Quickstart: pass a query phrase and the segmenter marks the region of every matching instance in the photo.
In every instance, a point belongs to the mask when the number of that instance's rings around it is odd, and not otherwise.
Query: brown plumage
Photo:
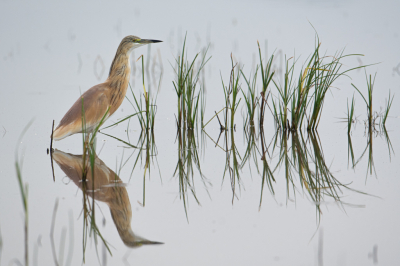
[[[106,119],[112,115],[121,105],[127,90],[130,78],[130,55],[132,50],[140,46],[151,43],[160,42],[156,40],[147,40],[134,36],[126,36],[121,42],[118,48],[115,56],[110,68],[109,75],[105,82],[94,86],[85,92],[73,105],[64,116],[52,135],[54,140],[60,140],[73,134],[82,132],[82,98],[83,102],[84,112],[86,123],[86,131],[91,132],[98,125],[109,107],[109,110]]]
[[[122,241],[129,247],[137,247],[146,244],[163,244],[160,242],[151,241],[134,234],[131,228],[132,211],[130,202],[127,191],[118,175],[109,168],[107,166],[101,159],[96,156],[94,163],[94,178],[92,178],[92,169],[88,159],[86,163],[86,190],[88,195],[96,200],[104,202],[109,206],[112,218],[114,222]],[[56,149],[53,153],[53,158],[67,176],[82,190],[83,162],[83,156],[65,153]]]

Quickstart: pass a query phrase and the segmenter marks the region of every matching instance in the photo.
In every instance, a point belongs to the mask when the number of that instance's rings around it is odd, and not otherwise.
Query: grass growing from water
[[[372,111],[373,96],[373,92],[376,75],[376,72],[373,80],[371,75],[369,75],[369,79],[367,74],[366,73],[367,87],[367,97],[365,97],[357,87],[353,84],[351,84],[357,91],[362,97],[364,101],[366,104],[367,109],[367,113],[368,127],[370,128],[374,126],[376,118],[374,120],[373,109]]]
[[[254,118],[257,111],[258,102],[258,98],[256,95],[256,87],[257,77],[258,67],[257,65],[253,78],[250,72],[249,79],[246,78],[246,77],[242,71],[241,69],[240,71],[242,75],[245,80],[247,87],[248,88],[247,95],[245,93],[243,89],[242,92],[246,106],[247,114],[246,112],[244,126],[245,127],[249,126],[254,127]]]
[[[285,57],[285,63],[286,61],[285,68],[284,81],[283,85],[279,85],[274,81],[275,86],[278,91],[278,97],[277,104],[273,99],[274,116],[276,121],[278,121],[278,129],[286,130],[290,129],[290,126],[288,118],[289,116],[288,112],[289,112],[288,108],[293,94],[294,87],[293,82],[294,68],[295,64],[295,60],[291,58],[287,59],[287,61]],[[290,59],[294,63],[289,64]]]
[[[355,123],[354,114],[354,105],[355,103],[354,98],[354,94],[351,102],[351,106],[349,108],[349,104],[347,101],[347,124],[348,132],[346,133],[350,134],[351,130],[352,124]]]
[[[314,70],[318,68],[319,56],[319,48],[320,44],[318,44],[314,52],[309,58],[308,62],[305,67],[302,68],[299,74],[299,77],[296,88],[293,93],[293,97],[291,107],[292,112],[291,119],[292,126],[291,127],[292,130],[296,130],[301,127],[306,114],[310,96],[308,95],[313,87],[314,89],[314,81],[316,73]]]
[[[389,96],[387,100],[385,108],[383,114],[382,118],[382,122],[381,123],[383,127],[385,127],[387,118],[392,105],[393,100],[394,98],[394,94],[391,98],[391,94],[389,89]]]
[[[354,170],[355,164],[355,159],[354,152],[353,148],[350,134],[348,134],[348,167],[350,163],[350,158],[351,160],[352,167]]]
[[[25,266],[29,265],[29,250],[28,246],[29,242],[29,227],[28,204],[28,184],[24,184],[22,175],[22,171],[23,161],[20,157],[18,152],[19,150],[19,146],[21,142],[23,137],[29,128],[32,123],[32,120],[23,130],[18,140],[16,149],[15,154],[15,168],[18,182],[21,196],[24,213],[24,248],[25,252],[24,257]]]
[[[307,130],[317,130],[321,117],[326,94],[333,87],[333,83],[341,76],[347,76],[347,73],[353,70],[365,67],[363,66],[342,70],[343,65],[342,60],[347,57],[354,56],[358,54],[344,54],[344,50],[340,50],[332,56],[320,55],[320,49],[321,45],[317,36],[314,52],[310,56],[307,62],[298,75],[298,80],[295,82],[295,67],[297,60],[294,58],[285,59],[285,70],[283,83],[281,84],[272,79],[278,93],[272,100],[273,110],[272,112],[274,117],[277,129],[288,130],[295,131],[301,127],[306,117],[307,119]],[[272,78],[273,73],[269,72],[268,66],[265,71]],[[269,78],[262,79],[269,81]]]
[[[267,91],[268,87],[270,84],[275,73],[274,71],[271,71],[271,68],[274,57],[274,55],[273,55],[269,58],[265,67],[264,69],[263,62],[259,42],[257,42],[258,46],[261,72],[262,84],[262,90],[260,94],[261,96],[261,103],[259,119],[260,117],[260,127],[262,127],[264,122],[265,105],[267,104],[267,100],[268,96]]]
[[[233,58],[231,53],[231,61],[232,67],[229,80],[229,85],[225,86],[221,75],[221,79],[224,93],[225,101],[224,128],[226,129],[231,128],[229,129],[234,129],[235,125],[234,118],[239,105],[241,99],[238,99],[239,93],[241,89],[239,82],[240,78],[240,65],[234,63]],[[230,110],[230,121],[228,113]]]
[[[189,129],[193,129],[197,126],[197,122],[199,111],[199,104],[201,87],[199,90],[199,80],[201,71],[210,58],[206,59],[208,49],[205,50],[202,55],[198,66],[196,66],[196,61],[200,53],[196,54],[192,61],[187,61],[186,40],[186,35],[185,37],[181,54],[175,60],[177,65],[174,69],[176,75],[176,79],[173,83],[178,99],[178,106],[177,127],[186,127]]]

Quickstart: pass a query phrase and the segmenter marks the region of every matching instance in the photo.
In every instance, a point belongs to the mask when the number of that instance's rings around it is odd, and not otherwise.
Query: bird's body
[[[132,50],[147,43],[161,42],[154,40],[145,40],[135,36],[126,36],[121,42],[118,48],[110,69],[108,78],[105,82],[94,86],[85,92],[74,104],[63,117],[53,134],[53,140],[60,140],[73,134],[82,132],[82,103],[83,101],[84,116],[86,123],[86,132],[90,132],[95,129],[107,111],[106,119],[112,115],[119,107],[122,103],[127,90],[130,78],[130,55]]]

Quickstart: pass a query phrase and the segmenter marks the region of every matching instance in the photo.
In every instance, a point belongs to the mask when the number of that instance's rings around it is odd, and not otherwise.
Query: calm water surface
[[[15,153],[19,136],[29,121],[35,119],[20,143],[19,154],[23,161],[22,176],[28,185],[29,229],[29,261],[33,265],[74,265],[82,263],[83,216],[82,193],[77,161],[82,153],[82,137],[78,134],[55,143],[54,182],[49,156],[45,152],[49,146],[52,120],[58,122],[82,92],[106,79],[108,70],[120,40],[127,35],[163,40],[163,43],[136,49],[132,55],[132,87],[138,97],[141,93],[141,63],[135,61],[142,53],[145,59],[147,88],[156,91],[161,76],[154,135],[156,147],[150,168],[145,171],[145,156],[139,157],[135,166],[138,150],[100,133],[97,139],[97,169],[114,177],[118,186],[105,185],[99,181],[95,186],[95,220],[112,253],[108,253],[100,240],[98,244],[89,236],[85,256],[86,264],[93,265],[396,265],[400,263],[399,161],[400,133],[398,94],[400,87],[400,37],[398,12],[400,5],[397,1],[339,1],[328,1],[172,2],[75,2],[69,3],[0,1],[0,162],[0,229],[1,235],[0,264],[9,265],[15,259],[24,260],[24,214],[15,168]],[[346,46],[346,53],[365,54],[352,57],[343,63],[348,68],[381,62],[366,69],[369,74],[377,72],[374,95],[374,110],[380,112],[390,91],[396,94],[387,124],[391,147],[381,129],[370,134],[365,130],[366,108],[361,97],[355,94],[357,123],[352,131],[351,140],[356,165],[352,168],[346,124],[339,121],[345,116],[347,101],[354,93],[351,82],[366,92],[365,72],[361,70],[351,71],[350,78],[340,78],[327,96],[317,134],[276,135],[272,116],[267,109],[263,139],[257,126],[254,138],[256,156],[244,159],[250,138],[243,130],[244,100],[240,103],[236,117],[236,131],[219,136],[219,124],[215,119],[201,132],[196,133],[196,150],[188,142],[183,146],[179,138],[187,139],[186,133],[178,137],[175,121],[177,97],[172,82],[175,78],[173,70],[174,58],[180,50],[186,32],[189,59],[208,45],[211,58],[201,75],[207,94],[205,117],[209,119],[225,105],[220,76],[227,83],[231,69],[230,54],[244,66],[243,71],[247,74],[254,69],[258,59],[257,39],[264,54],[276,53],[274,68],[280,76],[285,53],[288,58],[295,54],[300,67],[314,49],[315,33],[311,23],[319,34],[322,51],[332,54]],[[299,154],[307,154],[311,172],[316,176],[322,168],[315,168],[315,164],[325,165],[330,177],[323,186],[311,188],[300,181],[296,163],[288,164],[291,175],[286,175],[283,157],[293,161]],[[140,137],[139,123],[134,117],[127,128],[127,123],[101,131],[136,145]],[[180,156],[196,153],[202,175],[193,159],[193,178],[183,194],[179,171],[175,173]],[[238,175],[232,176],[225,170],[227,162],[226,143],[231,150],[232,136],[237,150]],[[263,178],[263,164],[260,153],[261,138],[268,147],[267,161],[274,173],[275,182]],[[126,245],[129,229],[137,236],[164,244],[131,248]],[[106,123],[106,127],[135,111],[126,99],[117,112]],[[55,216],[53,246],[50,232],[56,201],[58,208]],[[231,152],[227,164],[234,169],[234,158]],[[126,215],[125,224],[117,222],[121,215]],[[124,198],[124,204],[118,204],[116,198]]]

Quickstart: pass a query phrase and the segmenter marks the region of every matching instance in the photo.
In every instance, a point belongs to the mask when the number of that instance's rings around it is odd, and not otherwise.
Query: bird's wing
[[[105,114],[109,106],[109,101],[107,95],[107,89],[105,83],[99,84],[91,88],[82,95],[74,104],[63,117],[53,135],[53,140],[59,140],[73,134],[82,132],[82,97],[83,99],[83,103],[84,115],[86,123],[86,132],[89,132],[95,128],[101,120]],[[105,117],[108,118],[109,114]]]

